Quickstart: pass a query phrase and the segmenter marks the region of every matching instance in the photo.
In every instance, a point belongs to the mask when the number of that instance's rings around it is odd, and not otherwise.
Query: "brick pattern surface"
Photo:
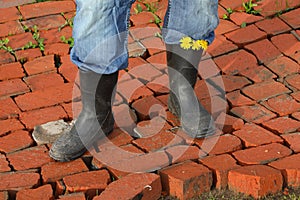
[[[0,199],[70,199],[75,200],[96,199],[139,199],[154,200],[163,195],[171,195],[183,200],[191,198],[213,189],[228,189],[258,198],[271,193],[279,192],[285,187],[300,187],[299,165],[300,155],[300,50],[300,20],[300,1],[270,0],[258,1],[254,9],[258,11],[258,15],[248,14],[244,9],[242,0],[220,0],[218,6],[220,22],[215,32],[217,37],[204,54],[198,72],[199,77],[195,87],[195,94],[207,110],[213,114],[218,130],[215,136],[202,139],[191,138],[180,129],[180,120],[169,111],[167,106],[169,93],[166,51],[165,45],[159,37],[168,5],[168,0],[154,0],[136,1],[130,10],[129,63],[128,68],[120,71],[116,97],[113,108],[115,120],[115,128],[105,141],[98,144],[98,150],[93,148],[82,157],[71,162],[61,163],[53,161],[48,155],[51,144],[38,146],[31,135],[35,126],[60,119],[67,121],[75,119],[81,108],[78,73],[78,68],[70,59],[70,45],[61,39],[63,35],[67,39],[72,38],[72,27],[69,23],[76,13],[76,2],[72,0],[52,0],[40,2],[33,0],[2,0],[0,4],[0,38],[9,41],[4,47],[12,47],[10,53],[0,46]],[[230,14],[226,11],[229,7],[234,11]],[[38,46],[37,34],[41,40]]]

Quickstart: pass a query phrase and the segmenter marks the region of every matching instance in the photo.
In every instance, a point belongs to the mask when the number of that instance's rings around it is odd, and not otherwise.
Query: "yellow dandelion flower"
[[[186,50],[190,49],[192,45],[192,39],[189,37],[184,37],[180,40],[180,44],[181,48],[185,49]]]
[[[207,50],[208,46],[208,42],[204,40],[198,40],[198,42],[202,48],[203,50]]]
[[[199,50],[203,47],[202,46],[199,41],[200,40],[195,40],[197,41],[193,41],[192,48],[194,50]]]

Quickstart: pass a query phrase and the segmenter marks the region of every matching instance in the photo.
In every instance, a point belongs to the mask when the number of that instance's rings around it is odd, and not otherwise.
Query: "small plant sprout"
[[[249,2],[243,2],[243,5],[242,3],[244,10],[245,8],[245,12],[249,14],[258,15],[260,12],[260,10],[255,10],[255,6],[256,7],[259,5],[255,3],[254,4],[252,0],[247,1]]]
[[[61,36],[61,38],[60,38],[62,42],[67,43],[65,44],[69,44],[70,47],[73,47],[74,45],[74,41],[73,37],[68,38],[68,40],[65,36]]]

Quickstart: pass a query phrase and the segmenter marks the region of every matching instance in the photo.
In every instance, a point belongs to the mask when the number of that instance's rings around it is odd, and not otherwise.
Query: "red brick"
[[[21,19],[19,18],[21,17],[19,12],[17,8],[15,7],[12,7],[8,8],[0,8],[0,23],[1,23],[8,21]]]
[[[166,49],[164,44],[160,38],[156,37],[151,37],[153,38],[148,38],[141,40],[141,42],[147,49],[150,55],[153,55],[162,51],[165,51]]]
[[[137,133],[141,138],[145,138],[151,136],[152,136],[162,131],[166,131],[172,128],[165,119],[164,119],[160,117],[155,117],[150,120],[145,120],[138,123],[135,129],[135,133]]]
[[[75,82],[75,81],[78,76],[78,67],[70,61],[70,56],[64,56],[59,58],[61,58],[61,60],[62,64],[60,65],[58,69],[60,74],[68,81],[72,83]]]
[[[213,97],[221,94],[219,90],[214,86],[210,84],[207,81],[203,80],[199,80],[201,81],[197,81],[194,88],[195,93],[199,100],[204,99],[211,98]],[[218,80],[219,82],[219,79],[215,79]]]
[[[38,110],[34,110],[26,112],[21,113],[20,116],[20,120],[25,124],[26,128],[31,129],[35,128],[34,127],[34,126],[43,124],[47,122],[54,121],[65,118],[67,118],[67,115],[63,108],[60,106],[54,106],[56,107],[51,107],[45,108]]]
[[[52,72],[50,73],[48,73],[36,75],[25,77],[24,80],[31,89],[32,91],[41,90],[43,89],[61,85],[65,84],[64,83],[64,81],[62,77],[56,73]]]
[[[61,37],[63,36],[67,39],[71,37],[72,37],[72,28],[69,26],[67,26],[63,28],[59,30],[60,29],[54,28],[56,29],[44,30],[40,30],[40,38],[43,38],[44,40],[44,44],[50,44],[62,42],[62,41]]]
[[[24,67],[28,75],[30,75],[42,73],[46,72],[53,71],[57,68],[55,68],[54,59],[54,55],[48,55],[50,56],[46,56],[34,59],[33,61],[30,61],[24,64]]]
[[[158,115],[160,111],[165,109],[163,104],[153,96],[149,96],[144,98],[143,98],[136,101],[132,104],[132,108],[136,111],[139,119],[141,120],[145,120],[150,119]]]
[[[266,99],[282,94],[290,92],[291,91],[282,84],[278,82],[272,81],[268,81],[266,82],[258,83],[245,87],[242,91],[248,96],[255,100],[262,100]]]
[[[168,76],[164,74],[164,75],[161,76],[148,83],[146,86],[158,96],[160,95],[169,93],[169,84],[168,86],[169,81]]]
[[[290,34],[280,34],[282,35],[275,36],[271,38],[272,43],[284,54],[289,56],[294,54],[299,51],[300,47],[300,42],[294,35]]]
[[[176,145],[183,144],[183,139],[168,131],[161,131],[152,136],[145,138],[140,138],[136,140],[133,141],[133,144],[137,145],[140,148],[147,152],[153,152],[159,150],[164,149],[168,147]]]
[[[299,74],[295,74],[295,75],[287,77],[286,80],[288,84],[294,88],[297,88],[295,89],[300,90],[300,87]]]
[[[300,63],[300,52],[298,52],[290,56],[295,60],[295,62],[296,60],[299,65]]]
[[[239,72],[243,71],[248,68],[253,68],[251,67],[257,66],[257,61],[255,57],[244,50],[240,50],[235,52],[227,54],[226,55],[215,58],[214,60],[217,65],[225,74],[232,75],[238,74]]]
[[[216,28],[215,33],[216,31],[216,35],[222,35],[229,32],[239,29],[240,27],[236,25],[232,22],[227,20],[224,20],[220,19],[220,21],[219,26]]]
[[[143,85],[139,80],[135,79],[131,79],[127,81],[123,81],[118,84],[117,88],[117,92],[129,102],[127,103],[132,103],[132,101],[137,100],[140,96],[139,94],[136,98],[135,92],[136,93],[138,89],[142,87]],[[142,94],[141,92],[140,94]]]
[[[300,122],[287,117],[278,117],[280,118],[273,119],[269,121],[263,122],[262,124],[269,129],[279,134],[284,134],[294,132],[298,130],[299,130],[300,126]]]
[[[39,48],[35,48],[33,49],[28,49],[15,51],[15,55],[18,61],[22,62],[27,61],[31,61],[38,57],[41,57],[42,55],[41,50]]]
[[[159,70],[155,69],[151,64],[144,64],[146,65],[141,65],[134,68],[129,71],[129,74],[133,75],[133,76],[141,81],[141,82],[146,83],[152,81],[157,77],[161,76],[162,74]],[[147,72],[147,73],[144,72],[148,71]]]
[[[276,170],[270,167],[261,165],[255,165],[253,166],[246,166],[236,169],[230,171],[228,177],[228,183],[229,189],[238,192],[244,193],[252,196],[255,198],[259,198],[265,196],[270,193],[276,193],[281,191],[283,186],[283,179],[281,174],[279,170]]]
[[[235,130],[238,130],[242,128],[244,124],[243,120],[232,116],[225,113],[221,113],[215,121],[215,124],[217,128],[223,131],[223,133],[230,133]]]
[[[292,1],[279,0],[279,1],[266,0],[256,6],[256,10],[261,10],[260,14],[265,17],[275,15],[273,14],[280,13],[280,11],[283,11],[289,8],[292,8],[298,5],[299,3],[299,1],[298,0]]]
[[[11,98],[4,98],[6,99],[1,99],[0,102],[0,119],[5,119],[9,118],[16,117],[20,111],[19,109]]]
[[[36,168],[38,168],[47,163],[51,162],[51,160],[48,154],[48,149],[44,146],[38,146],[36,147],[28,148],[24,150],[8,154],[7,157],[10,163],[14,168],[14,169],[19,171],[24,170]]]
[[[300,121],[300,112],[296,112],[292,114],[292,117],[299,121]]]
[[[70,50],[70,46],[69,44],[61,43],[53,43],[55,44],[50,44],[45,46],[44,54],[46,55],[50,55],[54,54],[56,55],[63,56],[68,55]]]
[[[85,195],[86,194],[79,192],[81,193],[74,193],[70,194],[62,195],[59,196],[59,199],[66,200],[86,200]]]
[[[77,192],[84,192],[89,198],[93,198],[96,194],[98,192],[102,192],[107,186],[110,182],[110,177],[109,173],[105,170],[101,170],[99,171],[95,171],[85,172],[68,176],[64,177],[63,180],[66,186],[66,192],[70,193]]]
[[[2,191],[6,190],[11,191],[18,191],[24,189],[29,189],[35,187],[39,185],[40,177],[41,176],[37,173],[23,172],[12,172],[8,173],[1,173],[0,176],[1,181],[0,184],[0,190]]]
[[[276,59],[267,65],[267,67],[280,77],[285,77],[292,74],[298,73],[300,68],[299,69],[299,65],[295,62],[287,57],[283,56],[285,57],[280,57]]]
[[[69,102],[72,100],[73,96],[72,92],[73,88],[73,84],[70,83],[58,86],[36,91],[22,95],[19,96],[15,98],[17,105],[22,109],[20,110],[26,111],[45,107],[50,106],[56,105],[60,103]]]
[[[115,122],[116,127],[121,128],[121,129],[127,131],[130,135],[133,131],[133,128],[136,126],[137,118],[136,114],[134,112],[129,106],[125,104],[121,104],[121,105],[113,107],[113,110]]]
[[[234,158],[228,154],[222,154],[224,155],[213,156],[207,157],[203,159],[200,160],[200,162],[212,170],[214,174],[216,180],[214,180],[215,188],[218,189],[226,189],[228,184],[228,173],[230,170],[238,168],[239,166]]]
[[[275,17],[271,19],[269,18],[267,18],[263,20],[256,23],[255,25],[260,29],[264,31],[269,35],[274,36],[272,35],[277,35],[291,30],[291,28],[279,18],[277,17]]]
[[[300,22],[298,18],[294,16],[299,16],[300,14],[300,9],[298,9],[300,8],[296,9],[292,11],[286,13],[280,16],[280,18],[290,25],[292,27],[295,29],[298,29],[300,26]]]
[[[66,189],[66,187],[63,181],[61,180],[57,181],[55,183],[55,194],[53,195],[58,196],[65,193]]]
[[[291,134],[285,134],[281,136],[288,144],[289,146],[294,152],[299,153],[300,151],[300,133],[293,133]]]
[[[259,16],[248,14],[245,12],[232,12],[234,13],[230,14],[230,20],[232,21],[239,26],[240,26],[244,23],[248,24],[252,24],[253,23],[259,21],[263,19],[261,16]]]
[[[1,120],[0,123],[0,136],[2,136],[9,132],[13,132],[14,131],[23,129],[24,127],[20,121],[16,119],[9,119],[5,120]]]
[[[130,70],[134,68],[142,65],[147,64],[147,63],[144,59],[140,57],[135,57],[137,58],[129,58],[129,61],[128,70]]]
[[[33,28],[35,26],[39,27],[38,28],[38,30],[47,30],[51,29],[58,28],[65,24],[65,19],[62,15],[58,14],[56,15],[52,15],[35,18],[28,20],[22,22],[23,25],[29,27],[29,28]]]
[[[159,176],[155,174],[151,173],[139,173],[137,174],[131,174],[111,183],[100,195],[100,196],[95,197],[94,200],[98,200],[117,199],[121,197],[125,199],[133,199],[137,197],[141,197],[146,200],[158,199],[160,197],[162,188]]]
[[[2,191],[4,192],[0,192],[0,199],[3,200],[8,200],[9,198],[8,192],[6,191]]]
[[[242,148],[242,144],[239,138],[235,136],[228,134],[224,134],[226,135],[210,137],[201,139],[196,139],[194,140],[195,144],[201,148],[202,150],[206,152],[210,155],[215,155],[227,153],[236,151]]]
[[[300,103],[296,102],[292,97],[286,94],[284,94],[270,99],[265,102],[266,106],[274,112],[276,112],[279,116],[283,116],[291,114],[297,111],[300,111]]]
[[[266,164],[283,157],[289,156],[292,152],[290,149],[280,144],[276,143],[272,143],[270,144],[264,145],[247,149],[234,152],[233,155],[238,161],[239,163],[247,165],[260,164]]]
[[[4,172],[8,172],[11,171],[11,167],[10,169],[9,164],[5,156],[1,154],[0,155],[0,173]],[[0,195],[0,200],[1,198],[1,193]]]
[[[172,164],[176,163],[180,163],[189,160],[195,160],[195,161],[206,156],[206,153],[201,150],[198,147],[194,146],[182,145],[178,145],[166,149],[166,152],[170,155],[172,160]]]
[[[258,146],[266,144],[278,142],[279,143],[283,143],[283,141],[280,137],[265,129],[260,127],[260,126],[253,124],[245,124],[243,128],[240,130],[233,132],[233,134],[241,139],[245,147],[249,148],[250,147]]]
[[[11,47],[15,50],[15,49],[19,49],[26,45],[28,42],[32,42],[33,44],[37,44],[37,43],[33,38],[31,33],[29,32],[24,32],[26,33],[17,34],[19,35],[8,36],[9,41],[7,45]]]
[[[261,31],[254,25],[250,25],[248,26],[234,31],[226,34],[225,35],[228,39],[232,41],[236,44],[240,46],[244,45],[266,38],[266,33],[265,33]]]
[[[34,141],[32,139],[30,135],[27,131],[20,130],[11,133],[5,136],[0,138],[0,151],[5,153],[9,153],[22,149],[26,148],[32,145],[33,145]]]
[[[187,162],[178,164],[159,171],[161,178],[163,189],[165,191],[170,195],[176,197],[180,199],[189,199],[197,196],[205,192],[209,192],[212,185],[213,178],[212,177],[212,173],[209,169],[202,165],[192,162]]]
[[[117,128],[115,128],[112,132],[111,131],[107,137],[106,137],[105,141],[101,142],[100,143],[98,147],[99,150],[101,151],[108,148],[111,148],[112,145],[117,147],[121,147],[119,146],[130,144],[133,139],[127,132],[121,129]]]
[[[144,38],[154,37],[156,34],[161,32],[159,28],[157,27],[135,27],[133,26],[130,30],[131,36],[132,34],[133,39],[137,40],[146,39]],[[141,18],[140,14],[136,15],[132,15],[133,21],[133,23],[137,22],[134,20],[137,20]],[[149,15],[149,13],[145,13],[141,15]],[[153,15],[151,16],[152,15],[148,16],[152,19],[153,19]],[[149,23],[151,21],[149,21],[145,23]],[[144,18],[145,19],[141,19],[142,20],[146,19]],[[135,25],[137,24],[133,24]]]
[[[21,94],[28,92],[29,92],[29,89],[25,83],[20,79],[12,79],[8,80],[0,82],[0,97],[4,97],[13,96]]]
[[[16,200],[30,200],[35,199],[46,200],[50,200],[54,199],[53,192],[52,188],[50,184],[46,184],[46,185],[41,186],[35,189],[27,189],[19,191],[16,195]]]
[[[238,47],[230,41],[225,38],[224,36],[220,35],[218,35],[212,44],[208,47],[207,51],[210,55],[214,56],[218,56],[232,51],[237,50]]]
[[[0,49],[0,65],[8,63],[15,62],[15,57],[11,54],[4,50]]]
[[[220,77],[212,78],[210,79],[214,84],[222,88],[227,92],[231,92],[235,90],[240,89],[252,83],[247,79],[245,77],[239,76],[224,75]]]
[[[0,66],[0,80],[6,80],[16,78],[20,78],[24,76],[25,75],[23,71],[22,67],[20,63],[16,62],[17,63],[12,63]]]
[[[0,6],[0,8],[7,8],[21,5],[30,3],[34,3],[37,1],[33,0],[20,0],[14,1],[8,0],[4,0],[0,3],[2,3]]]
[[[43,16],[62,13],[73,11],[75,10],[75,5],[73,1],[62,1],[64,2],[59,1],[55,1],[53,2],[44,2],[32,4],[24,5],[25,6],[20,6],[20,11],[25,19],[33,18]]]
[[[141,13],[134,15],[133,14],[130,19],[133,23],[135,27],[136,26],[146,25],[150,23],[153,23],[155,18],[154,19],[154,15],[150,12],[141,12]]]
[[[82,172],[88,171],[88,169],[87,167],[81,159],[79,159],[69,162],[51,162],[41,167],[41,173],[43,180],[44,183],[49,183],[54,182],[61,179],[66,176]]]
[[[259,61],[259,63],[267,63],[273,60],[282,54],[280,52],[268,39],[265,39],[248,45],[245,48],[249,50],[255,54]],[[261,49],[266,49],[263,51],[261,51]]]
[[[241,0],[222,0],[220,1],[220,5],[221,5],[226,8],[237,9],[235,8],[240,8],[242,5],[243,1]]]
[[[158,53],[149,57],[148,59],[147,57],[147,61],[153,65],[155,67],[160,70],[162,70],[166,69],[167,61],[166,52],[160,52],[162,53]]]
[[[292,97],[298,101],[300,101],[300,91],[296,92],[295,92],[291,94]]]
[[[222,76],[219,76],[220,72],[220,70],[217,66],[213,60],[214,59],[209,58],[201,61],[199,66],[198,67],[198,73],[202,79],[208,79],[212,77],[218,76],[219,79]]]
[[[19,34],[24,33],[24,31],[19,21],[11,21],[1,24],[0,25],[0,37],[3,37],[11,35]]]
[[[255,104],[255,101],[252,100],[242,94],[241,94],[240,90],[237,90],[226,94],[227,99],[231,105],[233,107],[240,106],[251,105]]]

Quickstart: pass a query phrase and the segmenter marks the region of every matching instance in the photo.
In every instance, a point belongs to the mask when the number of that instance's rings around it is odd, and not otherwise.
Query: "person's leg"
[[[52,146],[49,153],[52,158],[59,161],[69,161],[81,156],[93,143],[113,130],[114,122],[111,105],[115,95],[115,88],[118,78],[118,70],[126,68],[128,63],[127,42],[128,23],[130,8],[134,0],[77,0],[77,10],[74,22],[73,35],[75,44],[71,52],[71,60],[79,67],[80,87],[82,103],[82,110],[71,130],[65,133],[59,138],[55,142]]]
[[[203,50],[214,40],[214,31],[218,24],[218,14],[217,12],[218,0],[169,0],[169,6],[165,17],[163,33],[163,37],[166,44],[167,54],[167,59],[170,88],[170,93],[168,105],[170,111],[180,118],[183,130],[185,131],[194,138],[199,138],[208,136],[214,134],[215,130],[214,122],[211,116],[199,102],[194,92],[194,86],[197,80],[199,62],[200,62]]]

